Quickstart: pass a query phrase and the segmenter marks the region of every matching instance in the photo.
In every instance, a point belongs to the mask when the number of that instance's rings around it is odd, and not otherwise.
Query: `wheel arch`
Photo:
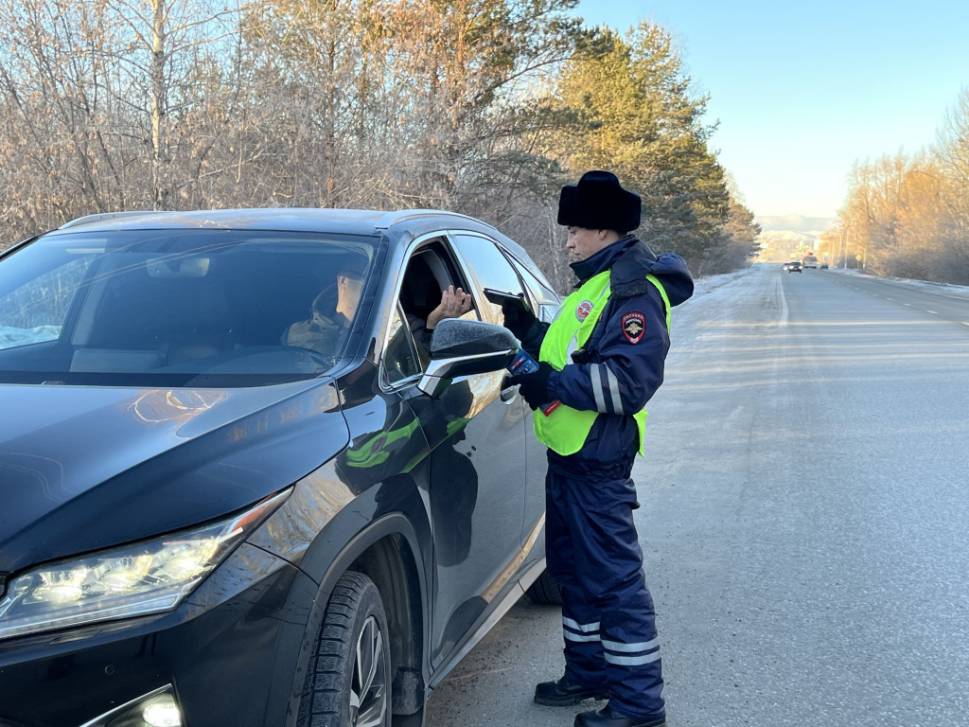
[[[349,570],[360,571],[372,579],[380,591],[391,631],[391,654],[393,674],[393,710],[397,724],[397,715],[419,715],[425,699],[428,674],[428,639],[430,631],[429,597],[417,531],[406,514],[396,512],[383,515],[354,536],[331,562],[321,580],[311,610],[300,649],[288,714],[287,726],[295,725],[302,691],[327,605],[334,588],[342,575]],[[409,641],[399,638],[401,627],[418,630],[419,638]]]
[[[419,582],[415,558],[402,534],[396,533],[380,538],[355,559],[348,569],[365,574],[374,582],[380,592],[387,615],[391,641],[392,685],[392,710],[394,714],[415,714],[423,707],[425,692],[423,666],[428,630],[423,618],[427,612]],[[402,638],[405,633],[416,633],[421,636],[417,639]]]

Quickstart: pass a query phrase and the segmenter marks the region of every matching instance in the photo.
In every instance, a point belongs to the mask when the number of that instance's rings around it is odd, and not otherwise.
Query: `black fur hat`
[[[585,173],[576,185],[565,185],[561,191],[557,219],[559,225],[580,227],[590,229],[608,229],[623,233],[629,232],[639,227],[641,219],[641,200],[639,195],[622,188],[616,175],[607,171],[594,170]]]

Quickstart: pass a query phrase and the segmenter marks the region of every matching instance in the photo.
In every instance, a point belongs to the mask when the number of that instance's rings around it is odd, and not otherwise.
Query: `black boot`
[[[666,727],[665,715],[642,718],[632,718],[613,711],[607,706],[600,710],[582,713],[575,718],[574,727]]]
[[[606,686],[588,687],[574,683],[566,675],[556,681],[542,682],[536,686],[534,699],[535,703],[548,706],[568,706],[577,704],[587,699],[606,699],[608,696]]]

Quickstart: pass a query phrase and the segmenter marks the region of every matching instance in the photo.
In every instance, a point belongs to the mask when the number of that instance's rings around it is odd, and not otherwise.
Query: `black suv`
[[[529,409],[504,375],[518,342],[500,325],[501,309],[484,298],[484,288],[522,296],[539,317],[549,320],[560,300],[524,250],[492,227],[464,216],[436,211],[240,210],[181,213],[130,213],[87,217],[14,247],[0,262],[0,725],[54,726],[421,725],[425,696],[544,571],[544,450],[533,437]],[[451,284],[472,293],[472,311],[426,330],[427,316]]]

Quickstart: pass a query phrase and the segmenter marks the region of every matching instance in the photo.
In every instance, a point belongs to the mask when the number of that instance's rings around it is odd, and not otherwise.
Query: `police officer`
[[[660,727],[666,724],[660,654],[653,604],[642,573],[643,558],[633,518],[638,496],[630,476],[635,455],[643,453],[647,403],[663,381],[664,361],[669,348],[670,309],[692,296],[693,283],[683,259],[673,254],[656,255],[630,232],[640,226],[641,200],[609,172],[591,171],[561,190],[557,222],[568,227],[567,247],[578,282],[550,325],[508,308],[505,323],[541,363],[538,372],[512,379],[534,412],[536,435],[548,448],[546,552],[548,570],[562,588],[565,676],[536,686],[535,702],[547,705],[573,705],[590,698],[610,700],[604,708],[576,716],[575,727]]]

